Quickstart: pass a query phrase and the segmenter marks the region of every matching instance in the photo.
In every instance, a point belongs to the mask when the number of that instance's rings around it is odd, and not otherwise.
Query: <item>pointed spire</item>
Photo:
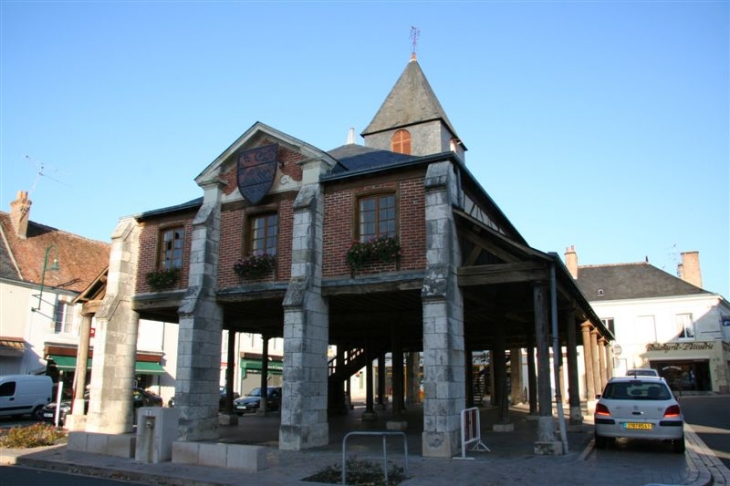
[[[419,28],[411,25],[411,34],[410,34],[412,45],[411,61],[416,61],[417,59],[416,51],[417,47],[418,39],[420,35],[420,30]]]

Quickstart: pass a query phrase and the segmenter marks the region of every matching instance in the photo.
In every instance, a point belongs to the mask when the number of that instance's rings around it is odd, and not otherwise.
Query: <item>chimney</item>
[[[28,199],[28,195],[27,191],[18,191],[16,200],[10,203],[10,215],[11,221],[16,233],[16,236],[21,239],[26,239],[28,227],[30,209],[32,202]]]
[[[355,134],[354,129],[352,126],[348,131],[347,141],[346,143],[347,145],[354,144],[355,142]]]
[[[565,263],[567,268],[574,279],[578,279],[578,258],[575,249],[574,245],[569,246],[571,247],[566,248],[565,255]]]
[[[682,259],[682,263],[678,265],[677,271],[679,278],[697,287],[702,288],[702,281],[699,258],[699,251],[693,251],[689,252],[681,252]]]

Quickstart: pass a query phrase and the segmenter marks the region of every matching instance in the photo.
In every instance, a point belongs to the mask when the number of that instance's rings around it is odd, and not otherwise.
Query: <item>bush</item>
[[[63,429],[57,428],[49,424],[38,423],[29,426],[13,427],[0,437],[0,446],[7,448],[30,448],[54,445],[61,439],[66,438],[66,433]]]
[[[264,253],[262,254],[252,255],[246,258],[243,258],[236,261],[233,268],[235,273],[242,278],[258,278],[266,275],[275,269],[276,265],[276,257],[271,254]]]
[[[146,274],[146,282],[153,291],[158,291],[170,288],[178,282],[180,275],[180,267],[172,267],[167,269],[159,269]]]
[[[359,486],[395,486],[408,479],[405,475],[403,469],[390,463],[390,467],[388,471],[388,482],[386,483],[382,464],[351,458],[346,460],[347,474],[346,479],[348,485]],[[341,484],[342,478],[342,469],[341,464],[334,464],[311,476],[303,479],[305,481],[333,484]]]
[[[374,261],[380,261],[388,263],[396,260],[401,255],[401,249],[397,238],[390,236],[380,236],[364,242],[354,241],[347,251],[345,257],[347,265],[354,271],[361,268]]]

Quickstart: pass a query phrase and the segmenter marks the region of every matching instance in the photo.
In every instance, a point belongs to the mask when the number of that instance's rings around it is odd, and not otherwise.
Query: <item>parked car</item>
[[[652,368],[637,368],[633,369],[628,369],[626,375],[627,376],[636,376],[634,377],[643,376],[653,376],[657,377],[660,376],[657,370]]]
[[[261,389],[257,387],[243,397],[234,400],[233,405],[233,409],[238,415],[242,415],[246,413],[254,413],[258,411],[260,407],[261,397]],[[282,390],[281,387],[267,387],[267,403],[266,407],[267,411],[275,411],[279,410]]]
[[[133,406],[136,420],[136,410],[141,407],[163,406],[163,399],[157,395],[140,388],[134,388],[132,392]],[[73,399],[69,391],[69,395],[65,394],[60,403],[59,414],[59,419],[58,426],[64,426],[66,415],[71,412]],[[52,401],[45,406],[42,411],[42,418],[44,422],[55,424],[56,402]],[[89,399],[89,393],[87,390],[84,395],[84,404],[85,408],[84,413],[88,413]]]
[[[617,438],[666,440],[671,441],[674,452],[681,453],[685,452],[684,423],[682,410],[665,380],[655,376],[628,376],[626,377],[615,377],[609,380],[602,394],[597,396],[598,400],[594,416],[595,444],[597,448],[605,448],[608,441]]]
[[[219,389],[219,410],[225,410],[225,402],[227,394],[226,387],[221,386]],[[173,395],[168,401],[168,407],[175,407],[175,396]],[[233,399],[239,398],[240,394],[237,392],[233,392]]]
[[[42,409],[52,398],[53,383],[49,376],[27,375],[16,374],[0,376],[0,416],[8,416],[19,417],[23,415],[30,415],[39,421],[42,417]]]

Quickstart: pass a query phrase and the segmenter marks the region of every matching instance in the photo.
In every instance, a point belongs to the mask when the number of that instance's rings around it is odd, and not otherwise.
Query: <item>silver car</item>
[[[659,377],[641,376],[612,377],[599,397],[594,414],[595,434],[595,444],[597,448],[605,448],[608,441],[616,438],[666,440],[671,441],[674,452],[681,453],[685,452],[684,431],[684,421],[681,408],[664,379]]]

